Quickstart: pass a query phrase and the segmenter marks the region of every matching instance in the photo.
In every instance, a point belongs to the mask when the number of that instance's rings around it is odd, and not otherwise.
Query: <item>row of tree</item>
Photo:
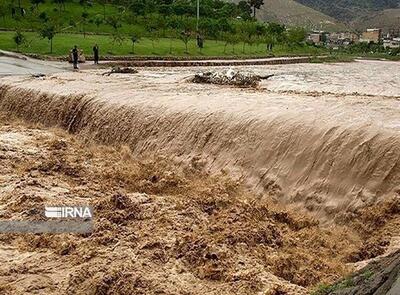
[[[113,44],[121,44],[127,39],[132,40],[132,51],[134,52],[135,45],[141,38],[146,37],[152,41],[153,47],[159,38],[171,38],[171,53],[172,51],[172,38],[183,40],[187,52],[188,42],[195,37],[197,40],[216,39],[225,41],[224,53],[229,45],[234,53],[236,44],[243,43],[243,53],[246,46],[265,44],[267,49],[271,51],[275,43],[299,44],[303,42],[307,32],[301,28],[294,28],[287,30],[285,26],[274,23],[261,23],[250,17],[228,17],[210,13],[205,17],[201,17],[198,23],[190,9],[183,9],[186,13],[175,14],[159,7],[165,6],[175,8],[193,4],[193,0],[113,0],[113,7],[106,1],[99,1],[103,6],[103,14],[92,14],[90,7],[91,3],[84,0],[79,0],[82,7],[80,14],[75,11],[74,18],[68,19],[61,17],[66,8],[66,0],[53,0],[55,7],[60,15],[37,9],[46,0],[31,0],[33,7],[28,15],[23,17],[29,18],[30,28],[38,32],[41,37],[49,40],[51,53],[53,48],[53,38],[59,33],[80,30],[86,37],[88,25],[95,25],[97,32],[107,29]],[[202,0],[202,5],[211,11],[229,11],[228,7],[237,9],[240,5],[224,2],[220,0]],[[14,40],[18,47],[26,42],[26,38],[19,28],[15,34]],[[246,5],[255,11],[262,1],[249,0]],[[117,13],[107,15],[105,7],[119,8]]]
[[[29,8],[23,6],[21,0],[4,0],[0,5],[0,16],[4,16],[9,12],[16,18],[23,16],[27,13],[26,9],[31,12],[38,11],[40,6],[46,2],[53,3],[57,6],[57,10],[61,13],[66,11],[66,4],[69,2],[77,2],[86,10],[97,3],[103,6],[103,19],[105,20],[107,16],[107,7],[111,5],[118,7],[120,11],[129,12],[135,16],[143,16],[155,13],[165,16],[173,15],[180,16],[196,16],[197,11],[196,0],[98,0],[94,1],[86,0],[29,0],[31,5]],[[242,18],[246,20],[256,17],[256,12],[264,4],[263,0],[242,0],[236,3],[219,0],[202,0],[200,7],[200,15],[211,16],[216,19],[223,18]]]
[[[303,28],[293,28],[287,31],[284,26],[273,24],[263,25],[259,23],[250,21],[236,21],[227,23],[225,28],[216,34],[213,30],[211,35],[206,35],[225,42],[224,53],[226,53],[227,47],[231,46],[233,54],[235,51],[235,47],[242,42],[242,52],[245,53],[245,47],[254,45],[258,48],[261,45],[265,45],[266,50],[271,51],[276,43],[285,43],[289,45],[300,45],[304,41],[306,33]],[[185,44],[185,52],[188,53],[188,42],[196,38],[199,44],[199,40],[204,40],[204,36],[199,34],[195,29],[196,23],[193,18],[176,18],[175,21],[164,28],[160,29],[156,23],[148,22],[144,31],[140,30],[133,30],[129,33],[120,32],[121,24],[117,17],[110,17],[107,22],[113,30],[110,35],[110,41],[114,44],[120,45],[127,40],[130,40],[132,44],[132,53],[135,54],[135,46],[143,37],[150,38],[154,50],[157,42],[161,38],[168,37],[170,40],[170,53],[172,53],[173,39],[179,39]],[[41,37],[49,40],[50,46],[50,53],[53,53],[53,38],[62,31],[56,23],[49,21],[45,21],[37,31]],[[27,43],[27,38],[20,30],[16,30],[14,38],[18,51],[20,46]],[[206,28],[200,27],[200,32],[207,32]],[[203,46],[199,46],[201,52]]]

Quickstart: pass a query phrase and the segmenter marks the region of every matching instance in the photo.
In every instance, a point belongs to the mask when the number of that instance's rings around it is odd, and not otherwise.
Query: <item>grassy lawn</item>
[[[121,44],[114,44],[108,34],[113,31],[112,27],[103,23],[98,27],[93,23],[93,19],[98,18],[103,19],[103,6],[97,3],[85,7],[81,6],[77,0],[65,2],[65,8],[50,1],[40,4],[38,8],[31,9],[32,5],[29,0],[21,0],[22,6],[26,11],[25,17],[18,16],[14,20],[9,12],[4,18],[0,18],[0,28],[4,28],[9,31],[0,32],[0,49],[12,51],[17,51],[16,45],[13,40],[14,30],[29,31],[24,33],[27,39],[26,44],[18,49],[22,52],[46,55],[63,56],[67,55],[71,48],[75,45],[82,49],[87,56],[92,55],[92,47],[96,43],[100,46],[100,55],[133,55],[132,46],[129,37],[133,31],[141,32],[144,36],[148,35],[143,26],[135,24],[139,20],[133,18],[141,18],[140,23],[146,23],[143,16],[131,16],[130,22],[123,18],[119,32],[126,36],[126,40]],[[243,43],[236,44],[234,48],[230,45],[225,48],[225,41],[205,40],[204,48],[201,52],[196,46],[194,38],[188,43],[188,52],[186,52],[185,45],[180,39],[162,38],[153,41],[145,36],[135,46],[135,55],[175,56],[265,56],[273,54],[277,56],[288,55],[313,55],[326,53],[323,49],[305,46],[298,46],[290,47],[284,44],[276,46],[272,52],[266,52],[264,44],[251,47],[247,45],[243,48]],[[57,34],[53,40],[53,52],[50,54],[50,45],[48,39],[42,39],[35,31],[42,26],[38,17],[44,11],[50,18],[60,20],[62,24],[61,33]],[[120,8],[114,5],[106,4],[106,16],[117,15]],[[85,32],[93,32],[84,36],[81,16],[84,11],[89,14],[88,20],[85,26]],[[103,35],[95,35],[100,31]],[[16,7],[19,2],[15,2]]]
[[[264,56],[268,55],[265,49],[265,45],[254,46],[250,47],[247,44],[243,53],[243,43],[236,44],[234,52],[231,45],[227,46],[225,54],[224,51],[225,43],[222,41],[206,40],[202,52],[196,47],[195,40],[190,41],[188,47],[188,53],[185,53],[185,45],[180,39],[173,39],[163,38],[153,41],[147,38],[143,38],[135,46],[135,55],[145,55],[166,56],[170,55],[177,56],[183,56],[187,55],[192,56],[241,56],[245,55],[250,56]],[[86,35],[86,38],[81,34],[57,34],[53,40],[53,52],[51,55],[58,56],[64,56],[68,54],[71,48],[75,45],[82,49],[87,56],[92,54],[92,47],[96,43],[100,46],[100,55],[132,55],[132,43],[127,39],[121,44],[113,44],[111,38],[106,35]],[[31,32],[26,32],[27,43],[18,49],[24,53],[32,53],[50,55],[50,44],[47,39],[42,39],[37,33]],[[325,50],[313,47],[291,47],[280,45],[275,47],[272,53],[277,56],[288,55],[309,55],[324,54]],[[14,32],[0,32],[0,49],[11,51],[16,51],[16,46],[13,40]]]
[[[21,6],[25,9],[27,13],[25,17],[18,17],[14,20],[9,12],[4,18],[0,18],[0,27],[13,30],[17,28],[22,29],[32,29],[32,25],[39,25],[38,15],[44,11],[50,18],[62,20],[64,30],[75,32],[81,32],[83,28],[81,22],[81,15],[85,10],[89,15],[88,20],[98,17],[103,18],[103,6],[97,3],[91,3],[93,5],[85,8],[76,1],[65,3],[65,10],[60,10],[60,6],[51,1],[47,1],[43,4],[40,4],[38,8],[31,11],[32,5],[29,0],[21,0]],[[95,24],[88,21],[85,26],[85,30],[90,32],[104,32],[109,33],[113,30],[109,25],[101,24],[98,28]],[[118,9],[115,5],[106,4],[106,17],[118,14]],[[125,33],[129,33],[133,29],[137,29],[137,26],[128,24],[123,21],[120,30]],[[70,26],[71,21],[75,22],[77,26]],[[18,6],[18,2],[16,1],[13,5]]]

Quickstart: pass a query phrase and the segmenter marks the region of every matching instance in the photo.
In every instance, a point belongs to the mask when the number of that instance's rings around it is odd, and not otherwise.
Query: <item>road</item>
[[[3,51],[0,50],[0,76],[11,75],[19,75],[50,74],[65,71],[68,69],[68,64],[60,62],[54,62],[42,61],[29,58],[16,54]]]

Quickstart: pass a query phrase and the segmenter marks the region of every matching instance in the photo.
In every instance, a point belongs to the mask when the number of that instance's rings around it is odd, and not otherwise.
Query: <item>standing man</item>
[[[72,50],[72,60],[74,69],[78,69],[79,56],[79,52],[77,47],[76,44]]]
[[[197,38],[196,36],[197,41],[197,45],[201,50],[203,47],[204,41],[201,35],[200,37],[200,34],[197,34]]]
[[[97,44],[95,44],[93,48],[94,60],[94,64],[98,64],[99,62],[99,48]]]

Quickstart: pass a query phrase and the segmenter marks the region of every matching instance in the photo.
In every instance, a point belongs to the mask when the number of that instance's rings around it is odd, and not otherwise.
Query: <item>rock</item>
[[[314,294],[323,295],[364,295],[368,294],[373,295],[389,295],[400,294],[400,249],[398,251],[386,257],[381,258],[372,262],[362,269],[353,275],[329,287],[325,290],[318,291]]]

